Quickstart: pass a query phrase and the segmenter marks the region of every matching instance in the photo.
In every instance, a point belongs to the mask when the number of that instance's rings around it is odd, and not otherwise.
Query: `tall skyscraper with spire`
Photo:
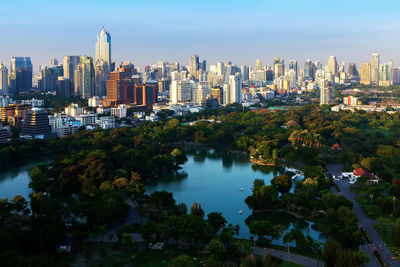
[[[95,60],[97,61],[102,60],[108,63],[109,67],[111,64],[111,36],[104,26],[103,26],[97,36],[96,49]]]
[[[96,47],[95,64],[95,95],[100,96],[106,96],[106,80],[110,79],[111,63],[111,36],[104,26],[103,26],[100,31],[97,37]]]

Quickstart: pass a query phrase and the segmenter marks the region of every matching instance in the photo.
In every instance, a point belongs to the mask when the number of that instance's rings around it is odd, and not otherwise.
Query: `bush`
[[[383,267],[387,267],[387,265],[380,254],[376,249],[374,252],[374,254],[378,260],[381,266]]]
[[[362,233],[364,237],[369,244],[372,244],[372,241],[368,234],[366,233],[365,229],[361,227],[360,230]]]

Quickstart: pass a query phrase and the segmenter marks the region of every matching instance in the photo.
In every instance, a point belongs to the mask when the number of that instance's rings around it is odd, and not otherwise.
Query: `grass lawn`
[[[305,267],[305,266],[298,264],[290,262],[285,262],[281,263],[278,267]]]

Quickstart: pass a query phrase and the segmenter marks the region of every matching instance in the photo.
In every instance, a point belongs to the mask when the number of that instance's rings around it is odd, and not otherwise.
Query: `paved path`
[[[373,244],[371,245],[363,245],[362,248],[371,258],[370,263],[366,266],[379,266],[376,258],[372,252],[377,249],[385,261],[389,266],[398,266],[400,267],[400,263],[398,261],[392,260],[393,255],[389,248],[385,244],[377,232],[374,226],[375,220],[370,219],[365,215],[355,199],[355,194],[349,190],[351,185],[347,179],[343,179],[338,181],[335,181],[341,191],[341,194],[353,203],[353,209],[358,219],[360,224],[365,230],[371,239]],[[337,176],[341,171],[341,165],[331,165],[326,168],[328,168],[328,172],[332,174]],[[336,189],[333,190],[336,192]]]
[[[324,263],[322,261],[318,261],[315,259],[300,255],[296,254],[289,253],[279,250],[257,247],[253,247],[253,253],[260,256],[264,257],[268,254],[270,254],[283,260],[286,261],[298,264],[309,267],[324,267]]]

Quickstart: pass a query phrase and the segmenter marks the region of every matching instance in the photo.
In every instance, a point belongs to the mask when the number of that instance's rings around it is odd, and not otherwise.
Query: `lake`
[[[12,167],[6,170],[0,172],[0,199],[6,198],[10,200],[16,195],[20,195],[24,197],[28,202],[30,201],[29,196],[32,192],[29,186],[30,180],[31,182],[30,175],[30,170],[39,164],[46,164],[52,161],[47,159],[45,160],[33,161],[21,166],[17,167]]]
[[[264,179],[265,184],[269,184],[273,177],[280,174],[279,170],[273,167],[259,166],[253,165],[249,160],[248,154],[201,148],[191,147],[193,148],[186,148],[188,160],[177,174],[159,181],[154,181],[146,186],[146,193],[150,193],[163,190],[172,192],[177,203],[183,202],[187,205],[189,211],[194,202],[200,203],[206,215],[207,214],[215,211],[222,212],[228,223],[235,225],[240,225],[240,232],[239,237],[244,238],[249,238],[249,230],[244,220],[252,214],[251,210],[247,206],[244,201],[246,197],[252,194],[252,186],[255,178]],[[280,224],[287,227],[286,232],[293,228],[298,229],[319,241],[323,241],[325,239],[321,232],[316,230],[311,227],[313,223],[305,220],[300,220],[290,215],[283,213],[269,213],[262,216],[275,224]],[[282,244],[282,239],[276,243]],[[242,215],[238,212],[242,210]]]

